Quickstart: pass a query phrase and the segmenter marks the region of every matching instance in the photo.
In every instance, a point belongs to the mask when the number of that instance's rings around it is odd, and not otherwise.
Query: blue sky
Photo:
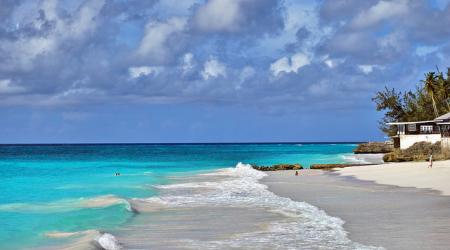
[[[381,115],[375,112],[371,97],[385,86],[406,89],[414,88],[425,72],[450,66],[450,0],[323,0],[319,1],[273,0],[136,0],[36,1],[0,0],[0,143],[121,142],[237,142],[286,141],[353,141],[384,140],[377,123]]]

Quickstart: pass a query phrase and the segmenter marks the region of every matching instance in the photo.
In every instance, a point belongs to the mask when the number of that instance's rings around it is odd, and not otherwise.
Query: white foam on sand
[[[130,204],[126,199],[121,198],[114,195],[104,195],[90,198],[66,199],[43,203],[12,203],[4,204],[0,205],[0,211],[14,212],[37,213],[50,213],[65,212],[74,211],[82,209],[93,208],[100,208],[123,204],[128,211],[134,211]]]
[[[165,192],[162,196],[139,200],[151,204],[157,203],[169,207],[192,207],[213,206],[259,208],[286,216],[283,220],[274,221],[264,230],[235,235],[229,239],[209,241],[201,240],[179,239],[186,246],[195,249],[201,248],[214,249],[227,249],[235,247],[247,249],[258,249],[262,248],[277,249],[297,249],[301,248],[318,249],[380,249],[376,247],[366,246],[351,241],[347,236],[347,232],[343,228],[344,221],[338,218],[329,216],[323,211],[316,207],[304,202],[297,202],[288,198],[280,197],[269,191],[266,186],[258,181],[267,175],[263,172],[255,170],[248,164],[238,163],[235,168],[228,168],[217,171],[217,175],[224,175],[231,177],[218,182],[202,181],[157,186]],[[198,189],[204,192],[183,192],[183,190],[191,190]]]

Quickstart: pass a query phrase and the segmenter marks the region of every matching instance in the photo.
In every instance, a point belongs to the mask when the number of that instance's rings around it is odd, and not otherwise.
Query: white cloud
[[[301,45],[302,51],[308,54],[314,54],[317,45],[323,41],[327,37],[331,35],[333,30],[330,27],[321,25],[318,9],[320,9],[320,4],[315,1],[284,0],[284,30],[275,36],[267,36],[260,40],[252,53],[256,53],[261,56],[265,56],[268,54],[276,54],[288,43],[297,43],[298,41],[297,33],[299,29],[303,28],[310,32],[308,36],[304,38]]]
[[[22,92],[23,92],[26,90],[22,87],[13,85],[11,80],[9,79],[3,79],[1,80],[0,81],[0,94],[14,94]]]
[[[96,89],[92,88],[71,88],[56,96],[60,97],[64,97],[79,96],[85,96],[94,95],[100,92]]]
[[[383,69],[384,67],[379,65],[361,64],[363,65],[358,65],[359,70],[363,72],[363,73],[367,75],[368,74],[372,73],[374,69]]]
[[[285,57],[283,57],[271,64],[270,69],[271,70],[273,75],[276,76],[284,72],[289,73],[293,72],[298,73],[298,70],[302,67],[310,64],[310,59],[305,54],[301,53],[296,53],[298,54],[294,54],[291,58]]]
[[[334,68],[336,65],[333,60],[329,59],[325,59],[327,60],[324,60],[324,63],[330,68]]]
[[[437,46],[418,46],[415,51],[415,53],[419,56],[425,56],[429,54],[431,54],[439,50],[439,47]]]
[[[130,67],[128,70],[129,76],[132,78],[137,78],[142,76],[146,76],[152,74],[157,75],[162,71],[162,67],[152,66],[141,66],[139,67]]]
[[[94,31],[96,27],[96,23],[95,19],[101,10],[104,4],[105,0],[97,0],[93,1],[90,1],[83,5],[80,9],[78,13],[76,13],[75,19],[70,24],[64,32],[68,34],[72,37],[77,37],[75,38],[81,37],[85,34]]]
[[[324,64],[328,66],[330,68],[334,68],[345,61],[345,59],[333,59],[328,56],[330,55],[327,55],[322,59]]]
[[[407,13],[409,9],[408,6],[408,0],[403,0],[391,1],[381,0],[376,4],[371,7],[367,10],[360,13],[352,22],[352,27],[363,28],[368,27],[376,24],[384,20],[398,16],[400,16]]]
[[[239,24],[243,18],[240,7],[240,3],[243,0],[209,0],[206,4],[200,7],[194,17],[194,21],[196,26],[201,30],[206,31],[235,31],[239,29]]]
[[[243,84],[248,80],[252,78],[256,73],[256,71],[253,67],[249,66],[245,66],[241,71],[239,75],[239,81],[236,81],[235,84],[235,89],[237,90],[241,89]]]
[[[358,67],[364,74],[368,74],[372,72],[374,67],[374,65],[358,65]]]
[[[194,56],[192,53],[186,53],[183,57],[183,61],[182,68],[183,74],[185,74],[189,72],[195,67],[195,63]]]
[[[89,33],[95,30],[97,24],[95,20],[104,4],[104,0],[94,1],[94,0],[85,2],[73,16],[72,18],[59,18],[57,9],[58,7],[58,2],[54,0],[46,0],[38,7],[43,10],[47,19],[53,22],[55,26],[46,36],[37,36],[24,38],[20,38],[14,41],[10,40],[0,40],[0,52],[9,53],[9,58],[0,64],[0,68],[8,70],[20,69],[23,70],[29,70],[33,67],[35,58],[40,55],[53,52],[57,50],[61,44],[68,40],[78,39],[82,39]],[[28,17],[32,14],[27,12],[25,13],[20,13],[20,16],[28,16],[25,19],[19,18],[20,21],[31,25],[40,30],[43,21],[36,18],[32,19]],[[28,21],[31,19],[31,23]]]
[[[385,56],[389,56],[393,57],[395,55],[402,54],[400,53],[405,53],[411,49],[409,45],[410,44],[410,40],[408,37],[408,35],[401,31],[396,31],[398,32],[393,32],[389,34],[378,39],[377,43],[379,48],[378,54],[379,53]]]
[[[204,69],[202,70],[201,75],[205,81],[211,78],[216,78],[220,76],[225,77],[226,77],[226,66],[215,58],[212,58],[207,61],[206,61],[204,65]]]
[[[182,18],[175,17],[170,19],[165,22],[150,22],[146,25],[143,37],[137,50],[137,54],[142,57],[147,57],[154,60],[159,61],[165,61],[169,51],[167,47],[166,48],[166,43],[169,36],[175,33],[183,30],[186,24],[186,19]]]

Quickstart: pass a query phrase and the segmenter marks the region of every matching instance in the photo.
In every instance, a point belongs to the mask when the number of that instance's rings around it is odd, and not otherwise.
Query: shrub
[[[429,156],[432,152],[434,160],[443,160],[450,159],[450,151],[446,149],[444,151],[441,147],[440,141],[434,144],[427,142],[418,142],[410,147],[404,150],[396,149],[392,152],[384,155],[383,160],[386,162],[393,162],[416,161],[425,161],[429,160]]]

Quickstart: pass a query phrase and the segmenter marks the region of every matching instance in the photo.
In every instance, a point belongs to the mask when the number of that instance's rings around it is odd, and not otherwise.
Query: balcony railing
[[[434,130],[430,131],[431,130],[428,130],[424,131],[407,131],[403,134],[408,135],[413,135],[428,134],[440,134],[442,133],[438,130]]]

